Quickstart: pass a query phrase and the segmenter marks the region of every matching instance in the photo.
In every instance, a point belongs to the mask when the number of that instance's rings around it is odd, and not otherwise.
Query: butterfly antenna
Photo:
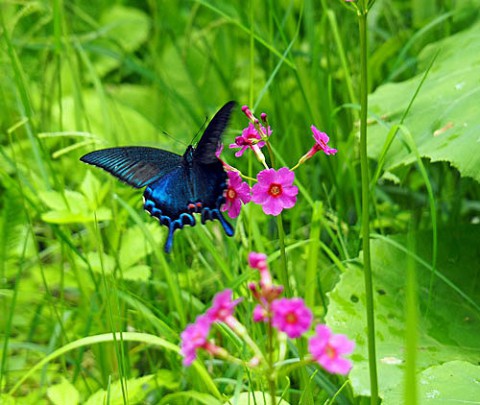
[[[188,145],[184,142],[181,140],[173,136],[164,130],[162,130],[162,133],[172,140],[179,143],[183,146],[187,147]]]
[[[208,121],[208,116],[205,116],[205,118],[204,122],[197,132],[193,137],[191,141],[190,145],[193,145],[194,144],[201,133],[203,134],[203,133]]]

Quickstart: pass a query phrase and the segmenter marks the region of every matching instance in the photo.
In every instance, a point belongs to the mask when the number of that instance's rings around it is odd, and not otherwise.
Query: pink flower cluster
[[[238,321],[234,318],[233,313],[235,307],[242,299],[232,300],[233,292],[228,289],[215,295],[212,306],[203,314],[197,317],[194,323],[188,325],[185,330],[181,333],[181,353],[183,357],[183,364],[188,367],[196,358],[197,350],[201,348],[214,355],[220,356],[226,353],[223,349],[215,345],[214,343],[207,340],[211,327],[214,322],[224,322],[233,329],[237,327]]]
[[[313,147],[302,157],[293,169],[285,167],[276,170],[267,166],[265,157],[261,149],[269,144],[269,137],[273,133],[267,121],[267,115],[262,112],[261,117],[262,125],[247,106],[243,106],[242,110],[250,121],[249,125],[243,130],[241,136],[236,137],[234,143],[228,147],[241,149],[235,153],[235,157],[241,157],[247,149],[251,149],[257,158],[266,169],[259,172],[257,176],[257,182],[251,189],[247,182],[244,182],[238,170],[222,161],[228,175],[228,186],[224,195],[226,201],[221,210],[226,211],[231,218],[237,218],[243,205],[251,201],[262,206],[264,214],[277,216],[285,209],[293,208],[297,200],[298,188],[293,185],[295,177],[293,170],[315,155],[318,151],[322,151],[327,155],[334,155],[338,150],[328,147],[329,137],[324,133],[319,131],[315,126],[311,126],[315,143]],[[217,154],[218,158],[221,150]]]
[[[253,296],[259,303],[255,308],[253,314],[253,320],[256,322],[271,322],[272,326],[278,330],[287,334],[288,338],[298,338],[310,328],[313,317],[312,313],[301,298],[278,298],[283,291],[283,287],[274,285],[266,261],[266,255],[259,253],[251,252],[249,256],[249,266],[260,271],[260,283],[250,283],[249,286]]]
[[[259,283],[250,283],[249,288],[254,298],[258,302],[253,312],[253,321],[269,323],[275,329],[292,339],[301,337],[310,330],[314,316],[301,298],[280,298],[284,287],[274,284],[271,274],[268,268],[266,254],[251,252],[248,257],[249,267],[259,270],[260,278]],[[258,367],[264,358],[253,341],[248,335],[245,328],[233,315],[236,306],[242,299],[233,300],[233,292],[228,289],[215,295],[212,306],[203,314],[197,317],[194,323],[187,326],[181,335],[181,353],[183,357],[183,364],[189,366],[196,358],[198,349],[202,349],[217,357],[232,358],[226,350],[209,341],[208,336],[213,322],[223,322],[249,345],[253,348],[255,355],[248,364],[252,367]],[[315,333],[308,341],[309,351],[313,359],[328,372],[345,375],[351,370],[352,362],[343,357],[353,352],[355,344],[344,335],[334,333],[325,325],[316,325]]]

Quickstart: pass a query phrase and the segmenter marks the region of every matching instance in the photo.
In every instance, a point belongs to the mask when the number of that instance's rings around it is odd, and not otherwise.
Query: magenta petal
[[[347,338],[347,336],[340,334],[331,337],[330,342],[331,346],[335,348],[336,348],[337,352],[343,354],[349,354],[353,352],[355,345],[355,343]]]
[[[298,193],[298,188],[295,186],[289,186],[291,187],[286,187],[283,189],[283,193],[285,196],[292,197],[296,197]]]
[[[278,177],[282,184],[286,185],[286,184],[290,185],[293,183],[295,176],[294,172],[285,167],[283,167],[278,170]]]
[[[264,184],[262,183],[268,184],[276,182],[276,173],[274,169],[266,169],[260,172],[259,172],[257,176],[258,184]]]
[[[276,216],[280,214],[283,210],[283,206],[282,202],[278,199],[272,198],[268,198],[268,202],[267,200],[263,205],[262,208],[265,214],[270,215]]]

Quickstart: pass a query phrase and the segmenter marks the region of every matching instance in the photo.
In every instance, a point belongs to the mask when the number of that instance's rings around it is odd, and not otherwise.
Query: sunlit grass
[[[0,285],[0,390],[24,403],[38,403],[55,394],[46,390],[66,379],[84,401],[100,390],[126,404],[142,392],[130,385],[137,377],[154,375],[148,403],[158,403],[169,395],[193,403],[224,400],[251,391],[269,391],[264,381],[249,370],[205,356],[190,369],[183,368],[177,348],[181,331],[209,306],[214,293],[229,287],[239,296],[248,296],[247,283],[257,276],[245,263],[249,251],[266,252],[273,275],[291,287],[291,296],[303,296],[319,321],[323,321],[332,298],[329,294],[361,255],[361,182],[358,135],[360,63],[355,13],[343,1],[302,2],[197,2],[131,2],[124,6],[113,2],[6,2],[0,11],[0,67],[4,75],[0,85]],[[312,145],[310,124],[329,134],[337,156],[317,156],[295,171],[299,192],[297,206],[282,213],[286,258],[282,264],[282,246],[277,219],[263,214],[260,206],[247,205],[235,222],[236,236],[227,239],[216,221],[175,232],[174,252],[166,256],[162,250],[167,230],[142,211],[141,190],[135,190],[78,161],[86,152],[108,146],[146,145],[181,153],[217,109],[231,98],[269,115],[275,165],[292,167]],[[422,159],[407,128],[397,127],[416,155],[416,164],[399,168],[394,174],[382,172],[383,160],[367,162],[375,179],[371,184],[371,233],[387,236],[419,230],[434,234],[432,276],[436,274],[437,227],[468,224],[478,218],[480,190],[476,181],[463,178],[447,164],[432,164]],[[418,51],[427,45],[473,24],[476,15],[443,2],[427,2],[436,17],[430,20],[415,2],[388,7],[377,0],[369,26],[369,92],[389,81],[407,79],[418,73],[415,63]],[[278,378],[277,394],[291,403],[361,403],[348,378],[332,376],[316,366]],[[408,348],[410,355],[418,341],[412,332],[418,317],[425,315],[424,299],[415,300],[415,265],[408,263]],[[467,290],[459,281],[439,277],[466,307],[465,319],[476,319],[475,289]],[[260,345],[266,347],[263,328],[251,320],[251,301],[237,313]],[[252,176],[258,171],[258,163],[251,155],[240,161],[226,146],[222,157]],[[223,141],[228,146],[247,124],[238,107]],[[214,338],[232,350],[244,350],[232,334],[220,328]],[[434,277],[422,296],[438,299]],[[307,350],[304,344],[288,346],[292,357],[300,356]],[[409,357],[407,381],[415,381],[415,359]],[[416,314],[416,304],[424,313]]]

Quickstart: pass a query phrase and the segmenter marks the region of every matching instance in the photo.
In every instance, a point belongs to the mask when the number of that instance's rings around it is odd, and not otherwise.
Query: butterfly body
[[[228,102],[213,118],[196,147],[189,146],[183,156],[159,149],[144,147],[123,147],[106,149],[92,152],[82,157],[82,161],[102,168],[133,187],[140,188],[146,186],[144,193],[144,209],[169,229],[165,247],[165,252],[170,252],[173,245],[173,234],[176,229],[181,229],[186,225],[194,226],[196,222],[193,213],[201,213],[201,223],[218,218],[228,236],[233,236],[234,229],[223,217],[220,211],[221,206],[225,201],[223,194],[227,184],[227,176],[220,161],[215,154],[223,132],[226,127],[234,102]]]

